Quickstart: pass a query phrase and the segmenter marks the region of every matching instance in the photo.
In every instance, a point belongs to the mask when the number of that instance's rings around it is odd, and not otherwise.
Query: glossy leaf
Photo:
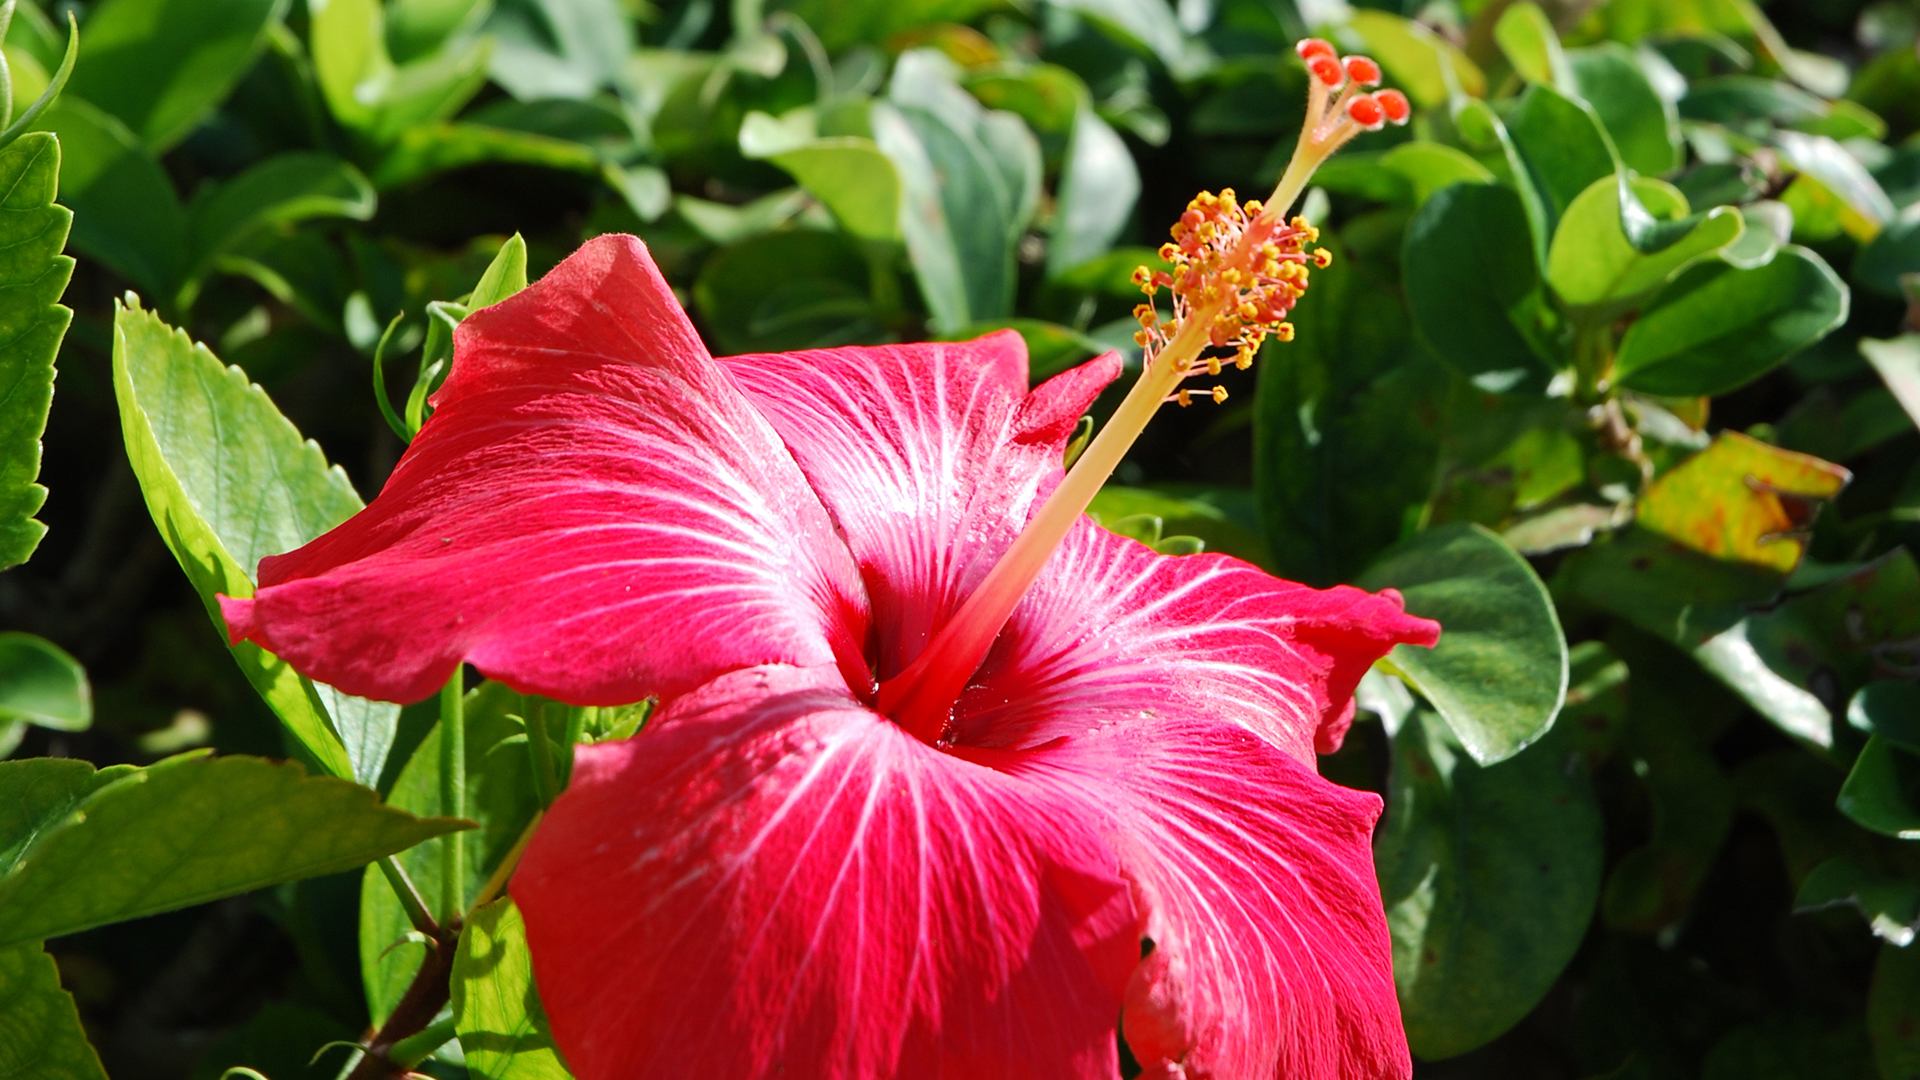
[[[269,26],[283,16],[290,0],[107,0],[93,8],[86,22],[81,53],[70,83],[71,92],[118,118],[153,153],[163,152],[181,141],[233,90],[262,46]]]
[[[1570,75],[1557,33],[1546,13],[1530,0],[1522,0],[1503,11],[1493,28],[1493,38],[1517,74],[1529,82],[1550,85],[1566,85]]]
[[[1644,255],[1630,243],[1621,224],[1620,201],[1614,177],[1608,176],[1594,182],[1569,206],[1553,238],[1548,257],[1548,281],[1568,305],[1591,305],[1627,299],[1659,287],[1680,268],[1727,246],[1741,236],[1744,220],[1737,209],[1717,206],[1681,238],[1657,252]],[[1658,180],[1634,180],[1633,187],[1642,204],[1658,219],[1672,221],[1686,217],[1688,209],[1684,196],[1676,189]]]
[[[1797,535],[1811,503],[1835,498],[1852,477],[1846,469],[1810,456],[1782,450],[1736,432],[1724,432],[1707,448],[1660,477],[1640,498],[1637,509],[1639,525],[1670,537],[1707,556],[1766,567],[1784,576],[1798,566],[1805,540]]]
[[[1920,334],[1910,334],[1896,339],[1886,340],[1862,339],[1859,348],[1916,426],[1920,426]]]
[[[485,1080],[568,1080],[569,1075],[555,1048],[540,1005],[522,918],[511,900],[503,898],[478,908],[462,935],[451,978],[451,1007],[468,1071]]]
[[[171,300],[179,279],[186,242],[186,216],[170,181],[147,147],[119,120],[70,94],[41,116],[41,126],[58,136],[60,148],[60,198],[75,214],[70,240],[74,249],[103,263],[154,298]]]
[[[763,113],[749,113],[742,123],[739,148],[746,157],[766,159],[784,170],[829,209],[848,232],[860,238],[882,241],[899,239],[901,232],[901,182],[893,164],[872,139],[851,135],[822,138],[815,136],[810,111],[806,116],[777,120]]]
[[[326,153],[292,152],[271,157],[224,184],[204,186],[189,208],[189,230],[194,252],[189,264],[201,267],[218,254],[239,247],[263,230],[310,219],[331,217],[362,221],[372,218],[377,201],[371,184],[351,165]]]
[[[0,882],[0,941],[11,944],[51,937],[204,902],[274,884],[351,869],[469,824],[453,818],[422,818],[379,804],[373,790],[330,777],[308,777],[297,764],[277,764],[258,758],[187,755],[120,774],[90,792],[54,824],[38,832]],[[0,766],[15,770],[33,761]]]
[[[1895,217],[1895,209],[1891,201],[1863,165],[1833,138],[1783,130],[1775,135],[1775,144],[1784,163],[1803,174],[1802,181],[1814,181],[1844,205],[1842,224],[1856,239],[1868,240]]]
[[[1870,737],[1857,757],[1842,789],[1838,805],[1847,816],[1869,830],[1901,839],[1920,839],[1920,754],[1897,745],[1883,736]]]
[[[238,368],[224,368],[210,351],[139,307],[121,307],[115,321],[114,380],[127,451],[156,524],[218,626],[223,628],[214,595],[251,596],[259,559],[300,546],[356,512],[362,504],[342,471],[328,465],[318,445],[304,439]],[[379,777],[398,716],[397,706],[381,704],[346,710],[363,725],[345,739],[362,750],[358,758],[349,757],[337,728],[348,716],[330,716],[316,687],[259,647],[243,642],[231,648],[243,671],[312,759],[328,772],[372,783]]]
[[[1412,141],[1395,147],[1381,155],[1378,166],[1406,178],[1414,206],[1422,206],[1436,193],[1456,183],[1491,183],[1496,178],[1484,165],[1466,153],[1445,144],[1422,141]]]
[[[0,325],[6,328],[10,342],[0,353],[0,383],[9,389],[0,399],[0,570],[25,561],[37,547],[47,527],[34,518],[46,499],[46,489],[37,483],[41,460],[41,438],[46,426],[53,390],[55,358],[72,314],[58,303],[73,269],[73,260],[62,254],[72,213],[54,203],[61,167],[61,148],[54,136],[35,132],[0,149],[0,236]]]
[[[1141,185],[1139,172],[1125,143],[1091,107],[1082,107],[1076,116],[1057,195],[1058,205],[1047,257],[1047,272],[1051,277],[1106,253],[1132,218]]]
[[[1421,332],[1441,356],[1465,375],[1491,377],[1509,385],[1543,368],[1527,337],[1539,289],[1527,223],[1519,198],[1509,188],[1494,184],[1457,184],[1439,192],[1423,206],[1407,227],[1403,258],[1407,303]]]
[[[1495,535],[1478,525],[1456,524],[1430,529],[1387,553],[1359,579],[1364,588],[1399,588],[1410,612],[1439,621],[1443,629],[1440,643],[1431,650],[1397,646],[1385,661],[1431,703],[1474,759],[1484,765],[1508,759],[1535,741],[1550,727],[1564,700],[1568,677],[1568,651],[1555,609],[1545,587],[1526,561]]]
[[[1523,158],[1529,178],[1542,194],[1550,226],[1557,224],[1574,200],[1597,180],[1615,175],[1614,155],[1604,131],[1586,107],[1549,86],[1530,85],[1506,118],[1506,127]]]
[[[86,1036],[75,1002],[62,987],[60,973],[53,960],[36,941],[0,949],[0,1000],[8,1004],[0,1013],[0,1076],[37,1080],[107,1080],[107,1076]]]
[[[1850,306],[1848,288],[1815,252],[1790,246],[1762,267],[1744,271],[1719,262],[1706,262],[1683,273],[1655,296],[1620,342],[1614,373],[1620,384],[1649,393],[1673,396],[1700,396],[1724,393],[1752,381],[1844,323]]]
[[[457,842],[463,847],[464,904],[475,898],[496,866],[521,836],[539,808],[523,716],[538,703],[490,681],[467,694],[465,706],[465,816],[479,823],[480,828],[428,841],[399,854],[398,860],[425,897],[442,895],[443,845]],[[369,866],[362,879],[359,930],[361,966],[369,1007],[377,1023],[385,1019],[406,989],[420,963],[420,949],[405,939],[412,926],[380,869]],[[389,805],[424,817],[441,813],[440,732],[437,726],[415,750],[389,792]],[[548,724],[551,737],[562,736],[561,725]]]
[[[1682,163],[1676,108],[1657,92],[1631,53],[1618,44],[1609,43],[1568,53],[1573,82],[1581,98],[1593,107],[1625,166],[1649,178],[1668,173]]]
[[[0,723],[22,721],[45,727],[70,731],[85,730],[92,722],[92,693],[83,667],[55,644],[27,633],[0,631]]]
[[[1486,93],[1486,77],[1466,55],[1423,25],[1384,11],[1357,7],[1350,16],[1349,25],[1365,41],[1367,53],[1382,64],[1392,84],[1406,92],[1414,103],[1424,107],[1440,105],[1448,99],[1450,82],[1468,95],[1479,97]]]
[[[1416,711],[1395,736],[1390,806],[1376,840],[1376,860],[1393,940],[1394,968],[1408,1039],[1415,1054],[1430,1059],[1454,1056],[1486,1043],[1520,1021],[1551,987],[1584,938],[1599,893],[1603,831],[1599,808],[1583,768],[1570,768],[1559,736],[1496,766],[1477,766],[1430,713]]]

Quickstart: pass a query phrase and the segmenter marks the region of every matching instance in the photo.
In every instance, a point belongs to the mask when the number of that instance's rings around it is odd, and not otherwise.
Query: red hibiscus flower
[[[540,825],[513,879],[556,1043],[579,1078],[1116,1078],[1122,1043],[1149,1077],[1404,1078],[1410,1071],[1368,841],[1381,801],[1319,779],[1313,756],[1340,743],[1360,674],[1396,642],[1433,642],[1434,624],[1405,615],[1397,595],[1296,586],[1225,555],[1162,556],[1069,513],[1038,543],[1070,430],[1121,365],[1109,354],[1029,391],[1024,346],[1011,331],[973,341],[712,359],[638,240],[608,236],[590,242],[540,282],[460,326],[454,370],[384,491],[364,512],[299,551],[264,561],[256,598],[222,601],[230,628],[347,693],[401,701],[428,696],[466,662],[517,689],[589,706],[659,699],[647,732],[624,742],[579,747],[571,783]],[[997,570],[1039,544],[1026,572]]]

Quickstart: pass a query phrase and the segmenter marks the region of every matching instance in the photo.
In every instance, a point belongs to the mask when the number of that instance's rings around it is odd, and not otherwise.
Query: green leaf
[[[0,149],[0,236],[0,322],[10,342],[0,357],[0,471],[0,570],[25,561],[36,549],[47,528],[34,517],[46,500],[46,489],[36,482],[40,467],[41,445],[52,397],[56,356],[72,314],[58,303],[72,272],[73,260],[62,253],[72,212],[54,204],[61,165],[60,143],[51,135],[35,132]]]
[[[1411,1049],[1426,1060],[1454,1056],[1484,1044],[1520,1021],[1552,986],[1586,934],[1600,889],[1603,830],[1599,809],[1583,767],[1569,767],[1564,739],[1558,736],[1504,763],[1486,767],[1475,765],[1431,714],[1416,710],[1395,735],[1390,807],[1376,841],[1376,864],[1392,937],[1395,980]]]
[[[251,597],[259,560],[303,545],[357,512],[363,506],[343,472],[328,465],[319,447],[302,436],[240,369],[223,367],[210,351],[140,308],[122,306],[115,319],[114,382],[128,455],[159,531],[201,597],[217,627],[225,628],[214,596]],[[398,714],[396,705],[366,705],[350,710],[361,731],[343,731],[349,715],[330,716],[319,690],[281,661],[248,641],[231,647],[242,670],[306,752],[327,772],[372,783],[379,777]],[[349,757],[341,736],[362,750],[359,757]]]
[[[694,303],[716,344],[727,353],[768,352],[839,345],[867,339],[879,330],[873,318],[869,263],[854,241],[842,234],[798,229],[766,234],[724,249],[707,261],[693,287]]]
[[[186,137],[234,88],[262,46],[269,26],[284,14],[289,0],[105,0],[92,10],[86,22],[83,48],[71,80],[71,92],[120,119],[153,153],[162,153]]]
[[[85,730],[92,722],[92,693],[83,668],[75,659],[52,643],[28,633],[0,631],[0,722],[23,721],[44,727],[70,731]]]
[[[1088,104],[1077,111],[1065,164],[1058,187],[1056,216],[1048,250],[1047,273],[1050,278],[1105,254],[1130,221],[1141,187],[1139,171],[1125,143]]]
[[[1744,226],[1741,212],[1731,207],[1715,207],[1680,239],[1652,254],[1643,254],[1630,243],[1621,224],[1620,201],[1615,179],[1610,175],[1594,182],[1568,207],[1553,238],[1548,257],[1548,281],[1566,304],[1581,306],[1626,300],[1657,288],[1681,267],[1726,247],[1740,237]],[[1674,221],[1685,217],[1688,209],[1684,196],[1672,186],[1656,180],[1635,179],[1632,190],[1657,220]]]
[[[97,770],[84,760],[61,758],[36,758],[0,763],[0,811],[0,879],[9,874],[23,853],[44,833],[62,823],[94,791],[138,769],[126,764]]]
[[[1843,813],[1870,830],[1902,839],[1920,838],[1920,688],[1908,683],[1883,681],[1864,686],[1849,703],[1848,720],[1852,726],[1871,735],[1857,758],[1840,793],[1838,804]]]
[[[1500,390],[1544,369],[1522,328],[1529,325],[1539,301],[1538,283],[1526,219],[1520,200],[1509,188],[1494,184],[1458,184],[1440,191],[1422,207],[1407,227],[1403,255],[1404,278],[1408,305],[1422,334],[1445,360],[1464,374],[1498,380]]]
[[[1549,227],[1555,226],[1572,202],[1595,181],[1615,175],[1614,155],[1606,134],[1583,104],[1548,86],[1532,85],[1524,92],[1505,122],[1530,175],[1544,199]]]
[[[1000,0],[778,0],[769,7],[791,12],[815,32],[825,48],[835,54],[860,44],[879,45],[900,32],[923,26],[944,23],[969,23],[982,14],[1000,6]],[[1096,1],[1084,5],[1094,9],[1100,6]]]
[[[1496,178],[1483,164],[1464,152],[1441,143],[1414,141],[1396,146],[1382,154],[1377,163],[1380,167],[1405,177],[1408,182],[1413,204],[1416,208],[1422,206],[1436,193],[1456,183],[1492,183]]]
[[[0,943],[32,941],[184,907],[278,883],[347,870],[471,824],[453,818],[422,818],[379,804],[375,791],[331,777],[309,777],[299,765],[254,758],[187,755],[121,774],[86,795],[59,822],[37,834],[0,882]]]
[[[1920,273],[1920,216],[1910,220],[1897,221],[1881,231],[1861,249],[1854,262],[1853,276],[1856,281],[1880,293],[1897,297],[1902,295],[1901,280],[1902,275]]]
[[[1556,32],[1550,19],[1537,5],[1527,0],[1509,6],[1500,16],[1493,28],[1494,39],[1517,74],[1531,83],[1568,87],[1570,72]]]
[[[1029,379],[1035,382],[1047,378],[1109,349],[1107,345],[1089,335],[1055,323],[1033,318],[1010,318],[973,324],[957,332],[938,336],[935,340],[968,341],[1000,329],[1012,329],[1020,334],[1027,347]]]
[[[1899,946],[1910,945],[1916,936],[1916,923],[1920,923],[1920,881],[1873,872],[1847,856],[1834,856],[1817,865],[1798,889],[1794,901],[1795,913],[1841,906],[1852,906],[1862,915],[1875,935]]]
[[[778,120],[762,112],[749,112],[743,121],[738,139],[743,156],[772,161],[830,210],[848,232],[865,240],[892,241],[901,238],[901,182],[893,164],[872,139],[849,135],[822,138],[815,136],[811,110],[797,110]]]
[[[513,296],[528,286],[528,254],[524,238],[517,231],[500,247],[465,302],[469,313],[491,306]]]
[[[1188,38],[1168,5],[1158,0],[1061,0],[1058,6],[1083,16],[1110,36],[1151,53],[1159,59],[1177,79],[1191,79],[1203,74],[1212,60],[1204,45]]]
[[[1682,163],[1678,117],[1674,106],[1657,92],[1629,51],[1614,42],[1574,51],[1568,53],[1574,84],[1582,98],[1594,108],[1625,166],[1645,176],[1656,176],[1670,172]]]
[[[488,682],[467,694],[463,713],[465,721],[465,813],[481,827],[452,836],[433,839],[405,851],[396,858],[426,898],[442,895],[442,845],[457,842],[463,846],[464,903],[470,903],[539,811],[524,726],[519,718],[543,704],[513,692],[500,683]],[[419,947],[406,943],[411,924],[379,867],[369,867],[362,878],[359,936],[361,964],[368,1005],[376,1022],[383,1021],[403,994],[419,965]],[[437,726],[411,755],[389,794],[389,805],[423,816],[441,813],[440,732]]]
[[[1684,272],[1656,295],[1621,340],[1613,374],[1620,384],[1643,392],[1674,397],[1717,395],[1747,384],[1846,322],[1850,297],[1845,285],[1819,255],[1802,247],[1786,247],[1767,265],[1745,271],[1714,260]]]
[[[189,207],[189,233],[194,251],[189,265],[202,268],[219,254],[239,248],[265,229],[315,218],[332,217],[368,221],[376,209],[376,198],[371,184],[355,167],[327,153],[291,152],[268,158],[228,182],[204,186]]]
[[[635,45],[630,16],[619,0],[500,0],[485,29],[498,43],[488,69],[493,79],[519,99],[588,98],[602,87],[622,82],[625,64]]]
[[[876,104],[870,114],[875,140],[899,174],[905,206],[899,223],[936,331],[950,333],[965,325],[1011,315],[1015,277],[1015,247],[1038,205],[1041,164],[1038,145],[1025,123],[1012,113],[986,111],[958,85],[950,62],[939,53],[923,49],[906,52],[896,66],[888,104]]]
[[[108,266],[152,297],[170,302],[177,286],[185,249],[186,216],[169,179],[149,150],[116,118],[71,95],[54,104],[40,119],[43,126],[58,136],[61,153],[60,195],[75,214],[70,238],[74,248]]]
[[[1242,489],[1181,487],[1171,490],[1140,488],[1108,484],[1096,494],[1087,511],[1096,523],[1112,528],[1115,523],[1130,518],[1149,517],[1160,522],[1160,532],[1166,536],[1189,536],[1202,541],[1205,550],[1231,555],[1261,565],[1269,560],[1258,533],[1251,493]]]
[[[26,66],[34,64],[32,57],[7,55],[5,61],[6,73],[18,98],[33,94],[38,86],[37,95],[27,107],[13,113],[11,121],[0,133],[0,146],[9,145],[21,135],[38,125],[40,117],[63,92],[76,65],[79,53],[79,38],[77,22],[69,12],[69,34],[64,53],[50,76],[41,77],[45,70],[33,70],[34,82],[21,81]],[[29,17],[11,25],[31,24],[35,18]]]
[[[0,1075],[21,1080],[108,1080],[97,1055],[89,1043],[73,999],[62,989],[59,971],[52,957],[36,942],[0,949],[0,1000],[8,1004],[0,1013]]]
[[[391,52],[398,60],[407,61],[435,51],[460,32],[476,29],[479,22],[485,19],[492,6],[491,0],[393,0],[386,12],[386,42]]]
[[[415,183],[441,173],[486,163],[527,165],[597,176],[603,172],[603,161],[591,147],[563,139],[479,124],[462,122],[421,125],[404,128],[371,171],[372,182],[383,190]]]
[[[1888,340],[1863,339],[1858,347],[1916,426],[1920,426],[1920,334],[1909,334],[1899,338]]]
[[[1466,55],[1423,25],[1384,11],[1357,7],[1349,16],[1349,25],[1365,40],[1367,53],[1380,62],[1387,74],[1390,84],[1401,88],[1418,106],[1431,107],[1446,103],[1453,87],[1475,98],[1486,94],[1486,77]]]
[[[314,73],[333,118],[377,147],[398,142],[411,130],[449,119],[484,85],[493,39],[480,36],[397,67],[386,49],[383,10],[378,0],[331,0],[313,19],[311,34]],[[375,182],[384,187],[391,183],[381,177],[384,167],[376,169]]]
[[[1869,240],[1884,225],[1895,218],[1896,212],[1892,202],[1864,166],[1833,138],[1783,130],[1775,134],[1774,143],[1785,165],[1803,174],[1798,183],[1813,182],[1843,205],[1842,224],[1856,239]]]
[[[570,1075],[556,1052],[539,1000],[522,918],[511,900],[503,898],[476,909],[461,938],[451,977],[452,1011],[468,1071],[482,1080],[569,1080]]]
[[[1477,762],[1487,765],[1510,758],[1538,739],[1551,725],[1565,699],[1568,677],[1568,651],[1556,612],[1545,587],[1526,560],[1494,534],[1480,526],[1462,523],[1431,528],[1390,551],[1358,580],[1366,589],[1399,588],[1411,613],[1439,621],[1443,633],[1433,649],[1407,645],[1396,646],[1385,661],[1433,705]]]

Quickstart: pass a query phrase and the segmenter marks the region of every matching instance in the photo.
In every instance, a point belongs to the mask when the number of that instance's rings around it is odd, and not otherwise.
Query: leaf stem
[[[446,816],[465,817],[464,672],[463,668],[458,667],[440,694],[440,812]],[[455,924],[464,908],[465,882],[464,845],[460,836],[455,834],[442,838],[441,911],[443,922]]]
[[[440,1048],[452,1040],[457,1035],[455,1016],[449,1015],[430,1024],[418,1032],[394,1042],[387,1053],[388,1060],[403,1069],[411,1070]]]
[[[411,924],[417,931],[430,938],[437,938],[442,930],[428,909],[424,899],[406,871],[393,856],[386,856],[378,860],[379,867],[393,889]],[[457,837],[452,837],[452,841],[457,843]]]

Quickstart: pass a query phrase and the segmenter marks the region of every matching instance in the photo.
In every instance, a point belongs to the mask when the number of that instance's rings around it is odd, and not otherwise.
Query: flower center
[[[1320,163],[1359,132],[1406,122],[1410,104],[1398,91],[1363,92],[1381,79],[1378,65],[1363,56],[1338,57],[1329,42],[1307,38],[1297,47],[1311,74],[1306,121],[1293,157],[1270,198],[1239,203],[1231,189],[1196,196],[1171,231],[1172,240],[1159,251],[1172,272],[1138,268],[1134,277],[1148,299],[1134,310],[1142,326],[1135,339],[1145,349],[1142,373],[1118,408],[991,571],[913,663],[879,687],[878,709],[925,742],[944,741],[955,704],[1018,603],[1156,411],[1166,402],[1189,405],[1194,391],[1183,384],[1198,375],[1218,375],[1226,362],[1245,370],[1269,334],[1284,343],[1294,336],[1286,317],[1308,286],[1309,262],[1324,269],[1331,257],[1325,249],[1306,251],[1319,232],[1302,218],[1282,219]],[[1171,294],[1170,315],[1163,317],[1155,299],[1163,288]],[[1204,392],[1216,402],[1225,401],[1225,388],[1216,385]]]

